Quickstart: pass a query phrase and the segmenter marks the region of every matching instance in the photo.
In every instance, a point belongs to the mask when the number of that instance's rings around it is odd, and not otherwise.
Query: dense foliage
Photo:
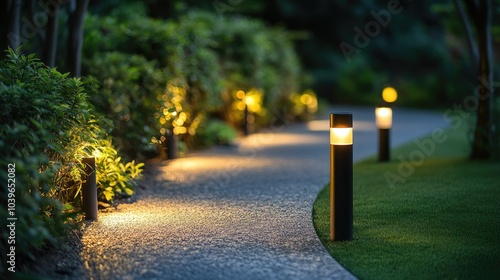
[[[456,102],[461,102],[472,90],[476,81],[476,68],[470,61],[464,29],[452,0],[436,0],[431,2],[367,0],[346,1],[308,0],[205,1],[199,0],[183,0],[163,1],[150,0],[141,2],[147,6],[141,10],[149,15],[158,18],[176,18],[195,8],[202,9],[215,13],[222,21],[239,15],[249,15],[273,24],[279,24],[294,32],[297,42],[297,50],[306,73],[312,77],[306,87],[312,87],[318,95],[334,102],[347,102],[373,104],[377,102],[382,88],[387,85],[391,85],[398,89],[400,93],[398,104],[413,106],[448,106]],[[500,39],[500,0],[493,0],[492,32],[494,41],[497,46]],[[115,11],[116,0],[105,0],[90,6],[91,11],[103,14]],[[340,47],[343,42],[357,49],[346,56]],[[389,5],[395,3],[397,12],[390,13]],[[123,0],[122,5],[129,3],[136,5],[137,0]],[[496,66],[500,62],[496,55]]]
[[[208,135],[205,130],[211,130],[217,119],[231,123],[237,130],[243,121],[244,104],[238,106],[246,96],[237,97],[237,92],[241,91],[253,94],[252,119],[257,126],[266,124],[271,117],[271,108],[290,106],[289,96],[298,89],[299,77],[299,65],[289,35],[281,29],[267,27],[261,21],[240,17],[229,18],[221,20],[216,14],[192,11],[174,20],[158,20],[136,13],[131,17],[125,17],[118,8],[111,16],[89,16],[86,25],[83,70],[85,74],[94,76],[103,86],[91,99],[99,111],[108,114],[115,126],[111,133],[122,148],[132,157],[154,150],[150,143],[163,144],[171,133],[178,135],[190,148],[195,144],[207,145],[215,141],[211,137],[204,139],[203,135]],[[230,137],[236,133],[232,132],[223,134]],[[227,139],[222,142],[232,141]]]
[[[5,218],[8,214],[16,217],[16,257],[20,258],[33,257],[34,250],[48,244],[54,244],[70,227],[70,220],[76,218],[71,210],[80,204],[80,191],[84,169],[80,159],[93,154],[96,158],[100,201],[110,201],[114,195],[122,193],[130,195],[133,191],[133,179],[140,176],[142,164],[123,163],[100,125],[105,123],[94,113],[94,109],[87,99],[87,91],[93,90],[79,79],[69,78],[67,74],[61,74],[54,68],[47,67],[32,55],[26,56],[10,50],[7,59],[0,62],[0,148],[2,152],[0,178],[2,180],[0,198],[2,205],[7,206],[8,192],[7,184],[8,178],[13,178],[15,201],[14,214],[8,213],[6,206],[0,209],[1,217]],[[6,252],[5,247],[8,234],[2,227],[2,252]],[[2,254],[2,261],[5,265],[6,254]]]

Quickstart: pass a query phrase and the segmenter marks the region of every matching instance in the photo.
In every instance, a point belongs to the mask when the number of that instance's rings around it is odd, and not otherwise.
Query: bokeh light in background
[[[247,107],[249,112],[258,115],[263,116],[267,113],[263,106],[263,102],[264,92],[260,89],[252,88],[246,92],[242,90],[239,90],[233,93],[234,99],[232,106],[232,111],[230,114],[230,118],[233,123],[237,123],[243,120],[245,107]],[[252,116],[249,121],[254,122],[255,118]]]
[[[292,112],[295,116],[299,116],[307,119],[311,115],[317,112],[318,108],[318,102],[316,94],[313,90],[308,89],[302,93],[295,93],[290,96],[290,100],[292,103]]]
[[[382,97],[385,102],[391,103],[396,101],[398,97],[398,95],[396,89],[392,87],[387,87],[383,89],[382,93]]]

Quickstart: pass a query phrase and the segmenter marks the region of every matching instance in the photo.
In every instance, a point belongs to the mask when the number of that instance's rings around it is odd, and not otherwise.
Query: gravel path
[[[354,279],[352,275],[335,261],[325,250],[316,235],[311,219],[312,204],[318,192],[329,180],[329,140],[327,116],[322,119],[308,124],[296,124],[273,128],[264,133],[252,135],[239,141],[238,145],[233,147],[220,147],[192,154],[187,157],[168,162],[158,162],[149,164],[143,181],[144,189],[139,189],[133,201],[119,205],[116,210],[99,214],[98,222],[88,223],[83,233],[79,267],[75,267],[65,278],[74,279]],[[406,110],[394,110],[393,146],[430,132],[434,128],[444,126],[441,114]],[[372,108],[352,108],[333,108],[337,111],[349,111],[355,113],[354,158],[359,159],[375,153],[377,139]]]

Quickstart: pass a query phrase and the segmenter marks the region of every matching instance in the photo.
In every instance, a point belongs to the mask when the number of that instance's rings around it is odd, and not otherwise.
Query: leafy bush
[[[317,97],[315,92],[309,89],[305,91],[301,94],[292,94],[289,98],[290,105],[289,106],[291,109],[291,114],[300,120],[306,121],[311,120],[313,116],[318,110],[318,106],[319,106]]]
[[[46,68],[31,55],[27,57],[15,54],[11,51],[7,60],[0,64],[0,136],[0,145],[3,155],[0,159],[2,169],[0,174],[3,182],[7,181],[7,164],[15,164],[16,224],[16,249],[20,257],[33,257],[32,248],[38,248],[47,243],[55,243],[57,237],[61,237],[68,228],[61,203],[48,195],[53,189],[54,175],[59,165],[55,163],[64,153],[64,149],[71,140],[71,129],[87,121],[86,116],[80,113],[89,109],[78,80],[70,79],[53,69]],[[1,194],[2,205],[7,205],[7,185],[2,183]],[[2,217],[6,216],[7,209],[2,207]],[[2,228],[3,237],[6,241],[7,233]],[[2,253],[4,251],[6,244],[2,244]]]
[[[201,146],[224,145],[230,145],[235,140],[237,133],[233,127],[224,122],[220,120],[209,120],[200,126],[199,136],[197,144]]]
[[[9,49],[8,58],[0,63],[0,148],[3,154],[0,160],[0,179],[7,183],[9,163],[15,165],[15,178],[16,256],[20,258],[33,258],[34,249],[38,249],[47,244],[55,244],[58,237],[63,236],[70,227],[69,221],[76,216],[64,210],[72,209],[72,205],[78,206],[79,200],[74,199],[79,193],[83,171],[80,161],[82,157],[90,155],[102,144],[105,148],[101,152],[107,156],[97,158],[98,163],[113,161],[112,164],[98,164],[97,174],[111,174],[98,183],[101,195],[113,184],[121,186],[119,190],[130,193],[131,179],[137,178],[140,174],[142,165],[133,163],[121,164],[115,150],[107,140],[99,140],[106,134],[99,126],[100,121],[93,113],[93,108],[87,100],[86,90],[92,90],[80,80],[72,78],[42,64],[32,55],[24,56]],[[2,205],[7,205],[7,184],[2,184],[0,198]],[[1,210],[2,218],[7,216],[7,209],[3,206]],[[6,240],[8,233],[2,227],[2,240]],[[2,252],[6,252],[5,248],[6,244],[2,242]],[[5,253],[1,258],[5,261]]]
[[[233,104],[237,99],[235,94],[240,90],[247,92],[257,89],[263,93],[262,107],[256,122],[265,125],[271,116],[270,111],[280,105],[279,101],[297,91],[298,83],[300,79],[300,66],[289,34],[280,28],[269,28],[259,20],[242,17],[230,17],[221,19],[209,13],[199,13],[192,17],[207,20],[213,30],[214,39],[217,43],[213,47],[218,54],[222,69],[224,80],[224,90],[222,96],[224,103],[224,114],[227,121],[234,123],[238,118],[231,117],[238,114],[234,110]]]
[[[371,66],[367,57],[363,55],[358,55],[353,57],[351,62],[348,65],[341,60],[337,63],[344,65],[336,72],[335,77],[337,88],[336,90],[332,95],[336,102],[344,102],[353,103],[355,102],[371,104],[377,104],[381,98],[381,91],[383,88],[384,83],[388,82],[387,78],[382,74],[377,73]]]
[[[268,28],[260,21],[241,17],[222,19],[211,13],[192,11],[174,20],[164,21],[145,17],[129,19],[124,18],[89,16],[87,20],[84,48],[84,73],[94,76],[103,86],[100,92],[92,96],[92,101],[102,114],[109,112],[116,127],[112,134],[117,144],[132,157],[147,150],[146,140],[160,144],[167,139],[166,134],[174,132],[189,146],[198,141],[197,129],[208,116],[213,115],[235,124],[242,119],[231,115],[241,116],[243,112],[235,110],[234,103],[239,101],[234,94],[240,90],[248,91],[259,89],[263,94],[261,107],[256,115],[258,123],[265,124],[270,117],[268,111],[296,90],[300,67],[289,35],[281,29]],[[137,117],[130,115],[133,110]],[[119,101],[121,106],[114,106]],[[112,111],[120,109],[120,113]]]
[[[123,164],[115,148],[113,147],[110,139],[100,139],[97,143],[94,153],[96,160],[96,167],[97,171],[96,175],[97,185],[100,190],[100,201],[112,201],[115,195],[128,196],[132,196],[135,185],[135,179],[140,177],[144,163],[135,164],[135,161],[133,161]]]
[[[114,137],[114,141],[128,157],[136,158],[141,152],[150,151],[156,149],[151,144],[151,138],[155,136],[160,127],[158,122],[153,118],[154,114],[164,102],[156,98],[163,90],[166,76],[157,66],[155,62],[146,60],[143,56],[127,54],[118,52],[107,52],[96,55],[90,60],[86,60],[85,72],[93,77],[101,84],[101,88],[90,93],[90,99],[98,111],[104,114],[113,121],[113,128],[110,133]]]
[[[129,117],[125,118],[113,113],[110,116],[117,126],[113,135],[119,145],[133,158],[139,153],[146,151],[151,139],[163,142],[168,131],[193,137],[206,111],[217,107],[220,103],[219,95],[221,82],[216,55],[207,46],[210,42],[208,34],[209,30],[198,24],[167,22],[146,18],[136,19],[130,22],[120,22],[115,18],[90,16],[88,22],[88,35],[85,41],[85,49],[89,50],[84,61],[84,71],[88,74],[95,76],[105,87],[92,99],[97,108],[104,113],[115,106],[112,104],[118,100],[126,100],[119,109],[126,113],[133,110],[139,117]],[[124,129],[128,127],[142,128],[146,131]],[[113,80],[113,84],[106,83]]]

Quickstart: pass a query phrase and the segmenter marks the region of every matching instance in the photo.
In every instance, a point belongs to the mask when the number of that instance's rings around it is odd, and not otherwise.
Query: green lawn
[[[372,158],[354,165],[354,240],[347,242],[329,242],[329,190],[328,185],[319,193],[313,208],[313,218],[317,233],[325,246],[332,256],[356,276],[362,279],[500,279],[500,162],[474,162],[466,159],[469,147],[465,129],[445,131],[446,141],[436,145],[436,150],[422,161],[423,150],[412,142],[393,151],[391,163],[378,163]],[[400,155],[409,163],[405,166],[401,162]],[[410,173],[408,165],[414,166],[414,171]],[[387,182],[387,174],[390,174],[391,181]],[[429,135],[426,140],[433,141]],[[409,160],[411,154],[414,161]]]

